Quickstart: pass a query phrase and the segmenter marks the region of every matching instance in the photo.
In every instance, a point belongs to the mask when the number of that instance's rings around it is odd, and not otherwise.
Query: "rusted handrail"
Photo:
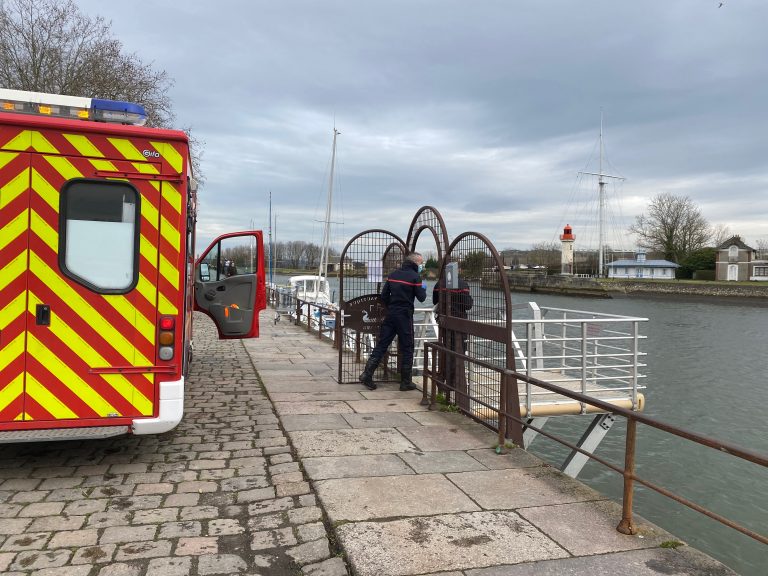
[[[616,529],[622,533],[635,534],[632,518],[633,495],[635,481],[653,490],[752,538],[764,544],[768,544],[768,537],[758,533],[666,489],[636,475],[635,464],[636,426],[640,423],[681,438],[731,455],[764,467],[768,467],[768,455],[748,450],[727,442],[721,441],[663,422],[652,417],[628,410],[572,390],[458,353],[434,342],[424,342],[425,359],[431,348],[433,359],[442,354],[461,356],[463,361],[497,372],[500,376],[498,409],[438,379],[435,366],[439,364],[433,361],[431,368],[424,368],[424,379],[423,402],[427,399],[426,387],[427,379],[431,380],[431,397],[433,406],[437,384],[480,405],[498,412],[500,446],[504,440],[501,436],[504,422],[512,420],[596,461],[624,477],[622,508],[622,518]],[[506,396],[504,387],[518,380],[523,381],[627,419],[627,428],[624,469],[551,434],[504,410],[503,400]],[[487,421],[483,424],[492,427]]]

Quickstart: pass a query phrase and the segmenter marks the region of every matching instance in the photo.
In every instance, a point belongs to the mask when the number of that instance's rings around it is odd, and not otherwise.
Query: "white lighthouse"
[[[573,275],[574,267],[574,245],[575,237],[569,224],[566,224],[560,238],[562,244],[561,257],[561,274]]]

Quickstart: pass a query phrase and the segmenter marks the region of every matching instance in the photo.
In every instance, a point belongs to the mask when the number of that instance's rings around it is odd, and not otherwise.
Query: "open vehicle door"
[[[220,338],[244,338],[257,337],[259,333],[258,315],[260,311],[266,308],[266,296],[263,254],[263,237],[261,231],[247,231],[222,235],[213,242],[196,262],[195,273],[195,310],[203,311],[214,320],[218,328]]]

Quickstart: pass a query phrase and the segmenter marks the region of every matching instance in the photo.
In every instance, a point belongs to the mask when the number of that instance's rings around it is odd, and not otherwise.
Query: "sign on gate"
[[[380,300],[377,294],[367,294],[353,299],[343,304],[342,313],[344,328],[354,330],[365,333],[377,333],[386,313],[386,308]]]

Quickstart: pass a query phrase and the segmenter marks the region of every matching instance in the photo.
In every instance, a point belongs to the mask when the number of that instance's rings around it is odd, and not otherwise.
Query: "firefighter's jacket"
[[[380,295],[382,302],[387,306],[388,314],[407,312],[412,315],[414,310],[414,297],[423,303],[426,298],[426,291],[418,272],[418,266],[412,262],[406,260],[399,269],[390,273]]]

